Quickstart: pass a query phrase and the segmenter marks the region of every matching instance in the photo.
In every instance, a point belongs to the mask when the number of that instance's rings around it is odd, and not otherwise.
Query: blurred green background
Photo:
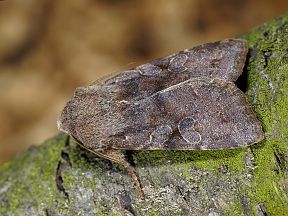
[[[251,28],[279,15],[288,9],[288,0],[157,0],[57,0],[7,0],[0,2],[0,136],[0,164],[12,158],[16,154],[32,145],[38,144],[57,133],[56,120],[65,103],[73,93],[76,86],[88,84],[102,77],[168,54],[203,43],[231,37],[246,32]]]

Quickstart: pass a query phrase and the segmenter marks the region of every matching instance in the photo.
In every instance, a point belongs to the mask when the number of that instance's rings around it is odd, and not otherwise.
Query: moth
[[[99,156],[123,165],[133,178],[139,192],[143,195],[136,173],[131,165],[125,159],[121,150],[172,150],[219,149],[245,147],[263,140],[264,135],[261,125],[249,104],[245,95],[234,83],[241,74],[244,66],[248,49],[246,40],[237,39],[228,39],[194,47],[150,62],[123,72],[111,78],[100,83],[77,88],[75,93],[65,107],[58,121],[58,128],[73,137],[81,146]]]

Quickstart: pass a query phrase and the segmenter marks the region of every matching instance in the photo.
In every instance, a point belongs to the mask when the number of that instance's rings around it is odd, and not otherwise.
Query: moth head
[[[57,126],[58,130],[59,130],[66,133],[70,135],[69,129],[70,127],[70,122],[68,118],[67,117],[67,105],[66,105],[61,114],[58,118],[57,121]]]
[[[85,106],[85,100],[83,100],[83,96],[84,96],[86,91],[85,87],[81,87],[77,88],[74,95],[68,102],[64,108],[57,121],[57,126],[59,130],[68,134],[72,136],[77,136],[76,129],[76,127],[78,123],[79,118],[81,115],[81,111]]]
[[[108,122],[105,115],[101,112],[107,104],[105,97],[105,90],[99,89],[99,86],[95,85],[91,86],[82,87],[78,87],[75,92],[74,95],[68,102],[64,108],[57,122],[58,129],[68,134],[81,143],[87,147],[100,148],[100,142],[104,125]]]

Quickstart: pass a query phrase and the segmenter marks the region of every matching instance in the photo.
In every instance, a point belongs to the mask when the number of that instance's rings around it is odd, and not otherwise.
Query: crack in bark
[[[125,158],[128,162],[130,165],[134,167],[135,166],[135,162],[133,156],[133,151],[131,151],[127,150],[126,152],[125,150]]]
[[[250,51],[249,49],[247,56],[243,70],[242,74],[239,76],[235,83],[238,88],[245,93],[247,91],[248,87],[248,72],[247,67],[249,59]]]
[[[70,147],[70,141],[71,139],[69,135],[68,135],[66,140],[65,141],[65,147],[68,147],[66,148]]]
[[[69,195],[66,191],[64,187],[64,181],[62,175],[62,173],[66,165],[67,166],[72,167],[72,164],[69,153],[65,151],[62,148],[61,153],[61,161],[60,159],[57,165],[55,180],[56,184],[58,190],[64,194],[65,198],[69,200]],[[70,144],[70,136],[67,136],[67,138],[65,141],[65,150],[69,150]]]
[[[131,197],[127,194],[122,194],[117,197],[118,199],[119,205],[122,206],[120,207],[128,211],[134,216],[136,215],[134,210],[133,209],[132,205],[132,201]]]
[[[267,212],[266,208],[263,203],[259,203],[257,207],[258,213],[259,216],[268,216],[268,212]]]
[[[53,215],[50,209],[45,209],[44,212],[46,216],[52,216]]]
[[[68,163],[69,166],[72,167],[72,163],[71,162],[69,153],[66,152],[62,150],[61,153],[61,158]]]
[[[288,170],[288,156],[282,152],[278,150],[277,149],[274,153],[274,154],[276,161],[276,162],[278,166],[280,168],[278,169],[275,169],[276,172],[279,172],[279,170],[280,169],[283,173],[284,172]]]
[[[69,196],[64,187],[64,182],[62,176],[62,172],[64,168],[64,163],[60,160],[58,163],[56,171],[56,178],[55,178],[57,189],[64,194],[65,198],[69,200]]]
[[[177,190],[187,205],[189,203],[187,198],[185,192],[182,192],[182,188],[180,186],[176,185]]]

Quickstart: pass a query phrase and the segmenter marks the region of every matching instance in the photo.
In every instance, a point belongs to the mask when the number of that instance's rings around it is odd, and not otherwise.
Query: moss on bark
[[[154,215],[288,215],[288,100],[288,13],[272,21],[264,24],[244,35],[240,36],[249,42],[249,52],[244,72],[238,83],[240,88],[246,92],[253,107],[265,130],[265,140],[248,148],[211,151],[147,151],[127,152],[127,156],[134,162],[146,196],[145,200],[140,200],[132,180],[123,168],[106,160],[97,157],[82,149],[65,135],[61,134],[47,141],[40,146],[32,148],[16,158],[0,167],[0,215]]]

